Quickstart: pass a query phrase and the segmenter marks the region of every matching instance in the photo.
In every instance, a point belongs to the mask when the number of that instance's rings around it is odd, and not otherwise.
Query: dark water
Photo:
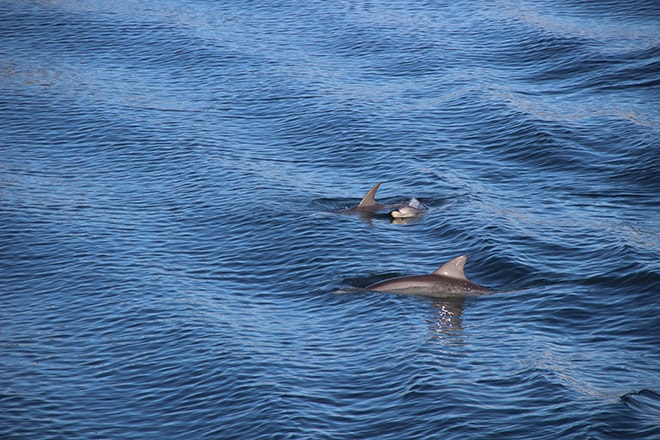
[[[0,431],[2,439],[205,438],[427,439],[504,438],[648,439],[660,437],[660,5],[651,1],[271,1],[8,1],[0,3]],[[502,292],[495,295],[447,301],[370,292],[336,293],[392,276],[428,273],[462,252],[470,255],[467,272],[471,280]],[[383,181],[378,200],[397,203],[414,196],[432,209],[421,221],[397,225],[384,216],[366,219],[331,212],[352,205],[377,181]]]

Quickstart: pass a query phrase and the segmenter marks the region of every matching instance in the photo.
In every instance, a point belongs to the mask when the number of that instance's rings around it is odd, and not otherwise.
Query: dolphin
[[[417,199],[413,197],[411,200],[397,209],[390,212],[390,215],[395,219],[403,219],[412,218],[424,214],[428,209]]]
[[[427,275],[406,276],[385,280],[366,287],[366,290],[389,292],[421,296],[443,298],[455,296],[466,296],[493,293],[490,289],[476,284],[467,279],[464,272],[464,267],[467,261],[467,255],[461,255],[451,260],[440,267],[431,274]]]

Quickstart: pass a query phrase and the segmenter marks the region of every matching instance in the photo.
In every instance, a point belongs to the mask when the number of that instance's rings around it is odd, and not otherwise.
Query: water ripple
[[[396,2],[307,2],[303,5],[184,2],[145,3],[130,0],[100,4],[85,2],[7,2],[0,7],[0,40],[6,53],[0,65],[0,219],[0,435],[9,438],[401,438],[530,437],[657,438],[658,312],[656,293],[660,287],[658,205],[658,68],[657,7],[647,2],[458,2],[443,4]],[[485,297],[435,300],[350,289],[390,276],[429,273],[448,259],[469,253],[468,277],[499,292]],[[388,214],[359,216],[336,214],[336,210],[352,206],[379,180],[379,201],[396,204],[416,197],[431,209],[421,218],[408,224],[393,223]]]

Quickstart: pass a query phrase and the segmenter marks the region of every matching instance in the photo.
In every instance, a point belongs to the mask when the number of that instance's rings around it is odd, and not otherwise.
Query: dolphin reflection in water
[[[491,294],[496,292],[472,282],[465,277],[464,268],[467,261],[467,255],[461,255],[444,264],[431,274],[425,275],[407,276],[389,279],[367,286],[366,290],[385,292],[410,295],[431,299],[436,310],[436,316],[432,326],[432,330],[438,338],[454,343],[460,343],[460,336],[463,330],[462,317],[464,302],[466,297]]]

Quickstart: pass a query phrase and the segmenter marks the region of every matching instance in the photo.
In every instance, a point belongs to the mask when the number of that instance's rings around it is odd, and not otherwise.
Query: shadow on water
[[[648,389],[644,389],[624,394],[620,399],[630,407],[635,409],[643,413],[648,416],[656,422],[660,424],[660,394]]]
[[[622,395],[620,399],[632,412],[616,422],[615,428],[626,433],[634,431],[637,438],[659,438],[660,430],[660,394],[650,389],[643,389]],[[624,425],[620,426],[622,422]]]

